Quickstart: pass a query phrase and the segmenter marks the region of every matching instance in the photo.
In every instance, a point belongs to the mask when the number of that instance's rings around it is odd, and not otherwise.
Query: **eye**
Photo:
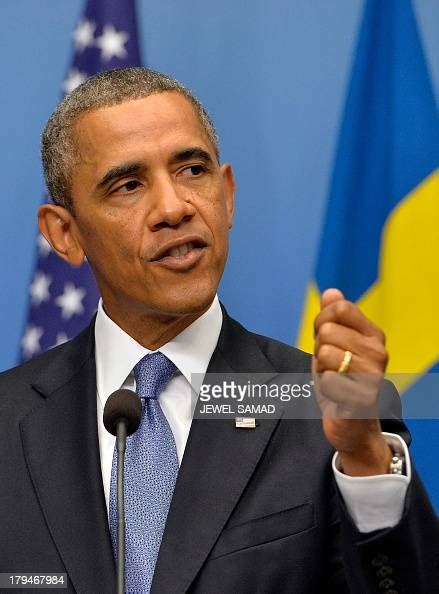
[[[136,190],[141,184],[138,180],[132,179],[134,180],[129,180],[125,182],[125,183],[121,185],[116,187],[113,192],[114,193],[130,193]]]
[[[181,173],[183,176],[192,177],[198,177],[202,175],[206,170],[205,166],[201,164],[195,164],[187,167],[182,170]]]

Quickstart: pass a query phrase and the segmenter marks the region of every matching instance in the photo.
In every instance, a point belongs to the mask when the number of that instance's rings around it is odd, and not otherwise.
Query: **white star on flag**
[[[75,68],[72,68],[69,73],[63,84],[63,89],[66,94],[70,93],[78,86],[87,79],[87,75]]]
[[[62,312],[62,318],[69,319],[75,314],[82,314],[84,311],[84,307],[82,301],[86,293],[84,289],[79,287],[75,287],[72,283],[69,282],[64,285],[64,293],[55,299],[55,304],[61,308]]]
[[[37,243],[40,256],[45,257],[49,254],[51,250],[51,246],[50,245],[43,235],[40,233],[37,238]]]
[[[62,332],[58,332],[56,338],[56,342],[54,346],[58,346],[68,341],[68,337],[66,333]]]
[[[122,59],[127,56],[127,51],[124,46],[130,36],[126,32],[122,31],[117,32],[113,25],[106,25],[103,29],[103,34],[96,39],[96,45],[101,51],[101,59],[105,61],[110,60],[113,56]]]
[[[73,36],[75,47],[78,52],[83,52],[85,48],[93,46],[94,42],[94,33],[96,28],[96,24],[86,19],[82,19],[78,24],[74,31]]]
[[[44,301],[48,301],[50,298],[49,287],[52,282],[51,276],[45,274],[41,271],[37,271],[35,275],[32,283],[29,290],[30,292],[32,303],[34,306],[38,306]]]
[[[26,329],[25,333],[21,341],[21,344],[25,358],[27,359],[33,356],[37,352],[41,351],[40,340],[44,332],[43,328],[31,325],[28,325]]]

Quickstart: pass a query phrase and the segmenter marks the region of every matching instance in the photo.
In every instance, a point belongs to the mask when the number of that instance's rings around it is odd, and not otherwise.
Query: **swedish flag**
[[[313,348],[312,321],[319,310],[319,295],[327,287],[338,287],[349,300],[357,302],[364,313],[385,330],[390,357],[388,372],[422,374],[434,368],[439,362],[439,123],[438,111],[412,7],[409,0],[367,0],[357,46],[341,129],[314,280],[309,285],[298,343],[305,351]],[[400,389],[407,388],[411,375],[400,381]],[[439,505],[439,484],[433,485]]]

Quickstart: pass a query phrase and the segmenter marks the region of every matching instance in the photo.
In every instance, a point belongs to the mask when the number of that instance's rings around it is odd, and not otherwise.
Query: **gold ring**
[[[352,359],[353,355],[351,354],[353,353],[348,350],[346,350],[342,361],[337,371],[337,373],[342,374],[344,374],[348,372]]]

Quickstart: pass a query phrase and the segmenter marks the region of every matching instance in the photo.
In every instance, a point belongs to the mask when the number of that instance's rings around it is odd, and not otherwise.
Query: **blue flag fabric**
[[[304,350],[313,351],[312,321],[319,310],[320,293],[328,287],[337,287],[386,333],[388,350],[390,357],[388,371],[410,405],[410,418],[420,418],[422,392],[419,388],[411,401],[411,386],[419,386],[426,374],[436,371],[439,360],[439,316],[437,302],[439,290],[439,114],[411,0],[366,0],[342,121],[315,274],[309,285],[298,343]],[[436,414],[410,426],[414,430],[416,447],[415,460],[422,473],[425,464],[424,479],[439,510],[439,475],[432,471],[431,463],[439,448]]]
[[[316,273],[319,290],[333,286],[338,287],[349,300],[357,301],[378,278],[382,233],[385,222],[395,206],[439,166],[439,127],[437,107],[410,0],[367,0],[342,123]]]
[[[73,268],[60,259],[52,250],[42,235],[38,235],[35,272],[30,285],[27,323],[22,337],[20,359],[25,361],[42,352],[73,337],[89,323],[96,309],[99,297],[99,293],[87,262],[78,268]],[[64,94],[69,93],[90,76],[109,69],[140,65],[140,53],[136,25],[135,0],[87,0],[82,17],[73,31],[73,60],[63,85]]]

